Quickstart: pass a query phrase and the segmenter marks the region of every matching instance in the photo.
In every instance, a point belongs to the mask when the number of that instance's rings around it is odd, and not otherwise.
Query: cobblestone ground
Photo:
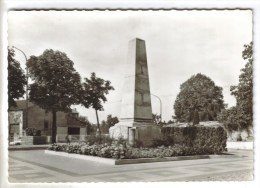
[[[253,180],[253,171],[251,170],[243,170],[245,171],[230,172],[219,175],[214,174],[205,176],[205,175],[201,177],[195,177],[187,178],[186,181],[249,181]]]
[[[191,181],[249,181],[253,180],[253,152],[240,150],[232,151],[234,155],[219,157],[221,158],[178,161],[150,163],[123,165],[115,165],[117,166],[108,165],[82,160],[77,160],[69,158],[49,155],[44,153],[44,150],[31,150],[27,151],[9,151],[9,181],[17,183],[34,182],[152,182],[168,182]]]
[[[206,178],[200,180],[211,181],[244,181],[253,180],[253,173],[250,169],[249,171],[244,171],[229,173],[225,175],[217,176],[209,176]]]

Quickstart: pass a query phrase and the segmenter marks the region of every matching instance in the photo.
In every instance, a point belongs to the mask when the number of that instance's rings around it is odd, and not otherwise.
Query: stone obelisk
[[[121,108],[121,112],[120,116],[119,123],[114,126],[110,128],[109,133],[111,137],[116,138],[122,137],[126,139],[130,139],[131,143],[134,140],[138,140],[144,143],[144,145],[149,145],[149,144],[153,138],[158,136],[160,131],[158,127],[153,124],[152,115],[152,111],[150,89],[148,69],[146,51],[145,41],[137,38],[135,38],[129,42],[129,46],[127,62],[126,67],[126,72],[124,80],[124,89],[122,97]]]

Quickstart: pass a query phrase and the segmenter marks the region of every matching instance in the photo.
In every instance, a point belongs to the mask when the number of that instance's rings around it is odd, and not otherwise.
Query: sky
[[[125,65],[127,60],[128,42],[135,37],[145,40],[146,45],[151,94],[161,97],[162,103],[162,119],[166,121],[170,120],[174,114],[173,105],[177,95],[180,90],[180,85],[193,75],[201,73],[211,78],[217,86],[223,87],[224,102],[230,107],[234,106],[236,102],[234,97],[230,95],[230,85],[238,85],[240,70],[246,63],[242,58],[243,45],[252,42],[252,12],[248,10],[193,10],[173,10],[169,11],[9,11],[8,16],[8,40],[9,46],[14,46],[24,51],[28,59],[31,55],[40,56],[45,49],[50,49],[62,51],[74,62],[74,67],[80,74],[82,78],[89,77],[91,73],[95,72],[97,76],[110,81],[116,90],[110,92],[107,96],[108,101],[104,105],[104,111],[99,112],[100,119],[104,120],[108,114],[119,117],[120,111],[120,101],[122,97],[122,89],[124,84]],[[74,106],[82,116],[87,116],[91,122],[96,123],[95,111],[81,106]],[[158,99],[152,96],[152,112],[160,114],[160,104]],[[22,67],[25,68],[25,59],[21,52],[16,51],[16,59],[20,62]]]

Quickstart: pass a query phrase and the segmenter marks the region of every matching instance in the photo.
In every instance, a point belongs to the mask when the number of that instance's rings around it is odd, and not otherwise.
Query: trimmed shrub
[[[26,136],[41,136],[41,130],[37,130],[34,128],[29,127],[25,129]]]
[[[199,124],[200,118],[199,120],[199,115],[198,110],[195,110],[194,113],[193,121],[193,125],[195,125]]]
[[[36,134],[36,129],[35,128],[31,128],[29,127],[25,129],[25,132],[27,136],[35,136]]]
[[[41,136],[41,130],[37,130],[35,134],[35,136]]]
[[[169,136],[172,140],[170,145],[174,144],[178,144],[184,146],[196,148],[202,148],[205,150],[214,150],[214,153],[219,153],[225,151],[226,151],[226,145],[227,135],[223,127],[217,126],[212,126],[212,127],[197,125],[199,126],[181,127],[162,127],[161,131],[164,139],[169,140]],[[160,143],[160,145],[164,145],[167,146],[170,144],[166,141],[165,144]]]

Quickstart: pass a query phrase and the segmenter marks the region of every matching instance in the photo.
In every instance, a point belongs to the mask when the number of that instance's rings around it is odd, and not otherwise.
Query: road
[[[49,155],[44,153],[44,150],[28,150],[24,151],[9,151],[9,181],[13,183],[38,182],[149,182],[165,182],[188,181],[248,181],[253,180],[253,152],[249,150],[233,150],[229,152],[235,154],[212,159],[203,159],[180,161],[150,163],[121,165],[112,166],[83,160],[79,160],[58,156]]]

